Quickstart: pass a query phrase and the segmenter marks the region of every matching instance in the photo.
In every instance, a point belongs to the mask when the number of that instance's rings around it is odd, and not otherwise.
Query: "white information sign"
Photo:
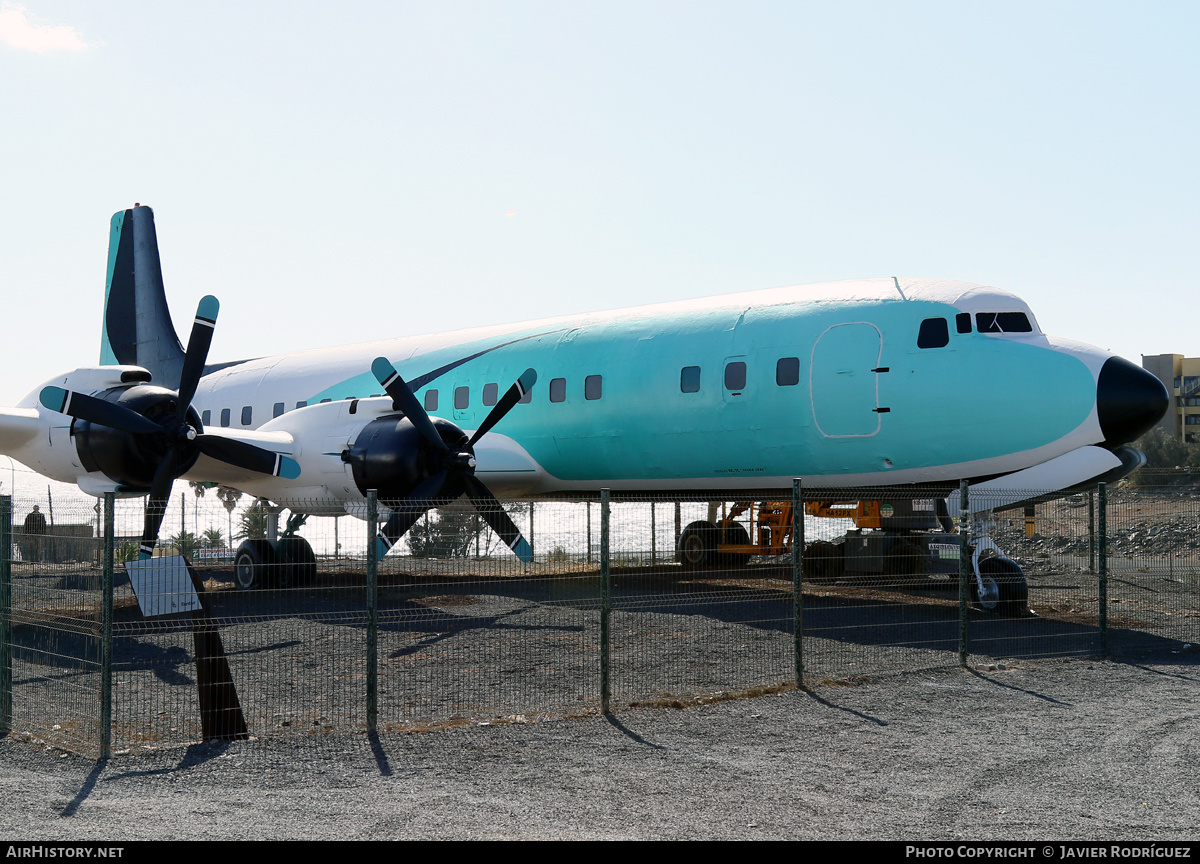
[[[150,617],[190,611],[201,608],[199,599],[194,589],[185,560],[182,556],[170,556],[126,562],[124,566],[129,577],[143,615]]]

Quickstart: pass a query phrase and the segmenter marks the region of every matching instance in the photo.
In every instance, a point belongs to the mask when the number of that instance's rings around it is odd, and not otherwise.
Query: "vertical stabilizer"
[[[165,296],[152,208],[145,205],[114,213],[111,220],[105,305],[102,330],[100,361],[104,365],[125,364],[142,366],[150,371],[156,384],[173,389],[178,388],[183,362],[184,352],[172,323]]]

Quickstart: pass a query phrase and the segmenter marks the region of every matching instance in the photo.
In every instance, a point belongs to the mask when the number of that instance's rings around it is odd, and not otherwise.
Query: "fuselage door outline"
[[[862,438],[876,436],[881,428],[881,412],[879,408],[878,377],[882,368],[883,333],[874,323],[861,321],[835,324],[823,331],[814,344],[810,360],[810,395],[814,423],[823,436],[829,438]]]

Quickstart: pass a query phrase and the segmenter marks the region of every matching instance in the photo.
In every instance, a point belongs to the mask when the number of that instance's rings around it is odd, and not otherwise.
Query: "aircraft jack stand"
[[[187,569],[201,606],[192,612],[193,632],[196,661],[196,676],[203,741],[224,740],[244,740],[250,738],[218,629],[211,613],[202,580],[188,562]]]

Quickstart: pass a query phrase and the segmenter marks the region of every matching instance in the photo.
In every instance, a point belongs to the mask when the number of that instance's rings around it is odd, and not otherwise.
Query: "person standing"
[[[40,512],[39,505],[34,505],[31,512],[26,517],[23,527],[24,533],[28,540],[30,552],[30,560],[41,562],[43,558],[43,539],[46,532],[46,519]]]

